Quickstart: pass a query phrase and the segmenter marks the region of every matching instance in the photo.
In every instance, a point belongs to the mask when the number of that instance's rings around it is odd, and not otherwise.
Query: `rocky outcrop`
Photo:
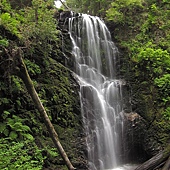
[[[124,113],[124,136],[125,140],[124,147],[125,148],[124,150],[126,162],[132,161],[133,162],[142,162],[148,159],[149,156],[145,150],[145,147],[143,146],[145,135],[147,128],[147,122],[138,114],[134,112],[129,112],[131,113]]]
[[[128,158],[127,162],[130,161],[141,163],[146,162],[137,168],[143,170],[149,168],[147,169],[151,169],[154,167],[160,167],[165,163],[164,161],[168,158],[169,154],[167,150],[169,150],[167,146],[167,149],[163,150],[163,148],[161,144],[160,144],[155,136],[157,132],[151,127],[147,121],[138,114],[134,112],[130,112],[132,113],[126,113],[124,114],[125,122],[125,132],[124,130],[126,144],[124,144],[125,152],[125,158]]]

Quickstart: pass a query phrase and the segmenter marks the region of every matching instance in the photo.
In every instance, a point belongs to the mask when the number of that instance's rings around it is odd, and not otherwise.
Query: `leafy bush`
[[[37,146],[33,142],[28,140],[26,141],[17,142],[13,142],[11,143],[7,138],[5,139],[0,139],[0,169],[3,170],[41,170],[43,166],[43,161],[44,159],[42,155],[42,150],[39,150]]]
[[[158,78],[156,78],[154,82],[155,84],[158,88],[161,98],[161,99],[163,102],[165,106],[169,103],[170,103],[170,74],[164,74],[162,77]],[[170,110],[168,107],[166,110],[167,115],[169,115],[170,113],[167,112]]]
[[[14,115],[13,114],[11,118],[10,115],[11,114],[7,111],[4,111],[2,114],[3,121],[4,122],[0,123],[0,134],[4,135],[10,139],[13,140],[18,140],[16,139],[20,140],[24,138],[25,139],[33,140],[33,136],[30,134],[28,133],[31,131],[29,127],[28,126],[23,124],[24,120],[25,119],[22,119],[18,116]]]
[[[24,63],[25,63],[29,73],[31,76],[38,74],[42,73],[41,72],[41,70],[39,66],[33,62],[29,61],[31,60],[25,59],[24,58]]]
[[[50,9],[49,11],[48,6],[49,6],[48,2],[44,2],[43,0],[33,0],[32,3],[32,7],[25,8],[23,12],[23,10],[19,11],[21,16],[25,17],[24,18],[23,22],[20,28],[22,36],[21,40],[24,44],[29,50],[29,51],[32,55],[38,48],[38,53],[40,53],[40,52],[46,56],[50,54],[52,50],[52,43],[54,43],[58,42],[58,37],[57,39],[58,32],[56,28],[56,21],[53,16],[54,14],[54,10]]]
[[[169,59],[170,55],[166,50],[158,49],[148,48],[150,47],[144,49],[142,48],[141,47],[139,54],[137,55],[137,59],[139,63],[142,62],[147,61],[145,66],[146,68],[147,69],[156,74],[158,75],[156,76],[159,76],[163,74],[164,74],[170,70],[170,61]]]
[[[170,121],[170,107],[167,107],[165,111],[163,113],[165,119],[169,121]],[[170,99],[169,100],[170,102]],[[170,127],[169,126],[169,128],[170,128]]]
[[[12,17],[10,13],[6,12],[7,13],[2,13],[0,16],[1,20],[0,21],[0,25],[1,25],[3,26],[13,34],[19,37],[20,37],[20,34],[18,29],[19,29],[20,22],[13,17]]]
[[[6,38],[2,38],[0,35],[0,46],[2,46],[7,47],[9,44],[8,40]]]
[[[108,9],[110,10],[107,10],[106,16],[108,20],[113,20],[114,22],[121,23],[125,21],[125,18],[128,11],[131,11],[136,9],[137,8],[142,8],[142,4],[143,0],[115,0],[115,1],[111,3],[111,8]]]

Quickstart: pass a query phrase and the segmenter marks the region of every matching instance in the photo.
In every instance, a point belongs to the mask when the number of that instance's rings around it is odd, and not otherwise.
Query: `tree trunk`
[[[69,170],[75,170],[75,169],[68,158],[68,157],[63,148],[60,142],[57,134],[45,110],[35,89],[31,79],[29,75],[26,67],[22,58],[21,53],[21,49],[16,49],[18,50],[16,54],[18,55],[14,57],[18,57],[13,61],[16,63],[14,63],[16,67],[15,66],[15,71],[18,76],[22,79],[34,103],[39,112],[42,117],[47,128],[53,141],[53,142],[57,148],[60,154],[63,159]]]
[[[169,146],[162,151],[156,155],[152,157],[152,158],[145,162],[141,165],[136,168],[135,170],[154,170],[154,168],[155,168],[163,162],[165,162],[168,158],[170,155],[170,146]],[[168,162],[170,163],[168,160],[167,163],[168,165],[167,166],[169,165]],[[162,169],[165,170],[170,170],[168,169]]]

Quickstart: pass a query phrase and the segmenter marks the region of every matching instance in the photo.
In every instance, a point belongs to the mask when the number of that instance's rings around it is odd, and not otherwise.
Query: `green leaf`
[[[8,137],[9,133],[9,130],[7,129],[6,128],[3,132],[6,137]]]
[[[16,132],[15,131],[11,131],[9,135],[9,137],[13,140],[17,138],[18,136]]]
[[[0,45],[6,47],[10,44],[9,43],[8,40],[4,39],[0,40]]]
[[[1,18],[2,22],[5,21],[3,22],[10,20],[11,17],[9,13],[6,12],[6,13],[1,14]]]
[[[10,125],[13,130],[18,131],[22,131],[22,126],[23,126],[21,122],[17,122],[12,125]]]
[[[0,123],[0,132],[2,133],[6,128],[6,124],[4,123]]]
[[[22,135],[29,140],[33,141],[34,139],[34,137],[30,134],[25,134],[23,133]]]
[[[25,125],[22,125],[21,127],[22,131],[31,131],[29,126]]]
[[[9,137],[13,140],[17,138],[18,136],[16,132],[15,131],[11,131],[9,135]]]
[[[2,115],[3,119],[6,119],[8,116],[9,114],[10,116],[10,112],[6,111],[4,111]]]
[[[11,118],[7,118],[7,125],[8,125],[12,128],[15,123],[15,120]]]

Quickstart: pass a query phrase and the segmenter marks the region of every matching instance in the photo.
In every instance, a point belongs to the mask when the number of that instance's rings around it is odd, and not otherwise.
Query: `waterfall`
[[[73,46],[72,52],[75,58],[75,72],[77,76],[80,83],[80,94],[81,108],[84,125],[86,136],[86,140],[88,153],[89,169],[92,170],[99,170],[112,169],[116,167],[120,164],[120,158],[122,147],[123,124],[122,93],[122,81],[116,78],[116,66],[118,51],[116,47],[111,39],[110,33],[103,21],[99,17],[82,14],[78,17],[73,17],[69,18],[69,31]]]

